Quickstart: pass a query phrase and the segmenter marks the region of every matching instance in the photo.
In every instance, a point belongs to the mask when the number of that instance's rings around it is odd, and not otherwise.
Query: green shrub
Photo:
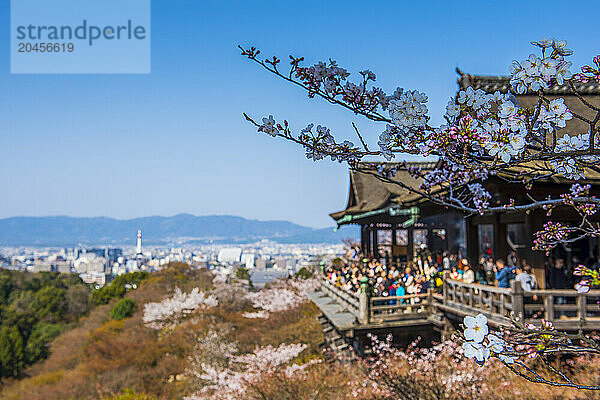
[[[18,328],[15,326],[3,326],[0,332],[0,361],[2,376],[7,377],[15,377],[19,375],[25,364],[25,356],[23,340]]]
[[[301,269],[296,272],[295,277],[299,278],[300,279],[307,279],[311,277],[312,276],[312,272],[308,269],[306,267],[302,267]]]
[[[251,276],[248,269],[244,267],[240,267],[236,269],[235,276],[238,279],[247,280],[249,281],[251,277]]]
[[[137,271],[117,276],[109,285],[93,291],[90,297],[92,303],[96,305],[107,304],[114,298],[123,297],[127,290],[126,285],[139,287],[142,281],[146,279],[149,275],[147,272],[141,271]]]
[[[115,306],[111,310],[110,314],[112,319],[120,320],[131,317],[137,306],[134,300],[128,298],[124,298],[117,302]]]
[[[49,352],[47,345],[71,323],[78,321],[80,317],[88,313],[90,288],[77,275],[54,272],[43,272],[37,273],[1,270],[0,275],[0,377],[17,377],[25,367],[47,357]]]
[[[40,322],[33,327],[32,332],[29,337],[25,349],[25,354],[27,363],[32,364],[47,357],[49,353],[48,344],[62,332],[63,326],[59,324],[51,324]]]

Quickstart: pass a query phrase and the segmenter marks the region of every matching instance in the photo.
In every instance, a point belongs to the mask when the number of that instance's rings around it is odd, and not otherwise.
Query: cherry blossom
[[[391,120],[400,129],[406,128],[410,129],[415,128],[423,128],[428,120],[427,114],[428,110],[425,104],[429,98],[423,93],[415,90],[405,92],[398,98],[390,101],[388,106]]]
[[[585,293],[589,292],[590,288],[590,281],[586,279],[582,279],[580,282],[576,283],[574,287],[578,292],[579,293]]]
[[[155,329],[161,329],[169,326],[176,322],[180,319],[191,313],[196,309],[214,307],[218,305],[217,299],[212,295],[199,291],[199,288],[195,288],[189,293],[184,293],[177,287],[173,296],[156,303],[146,303],[144,309],[143,322],[148,326]]]
[[[489,359],[491,353],[489,348],[485,345],[481,343],[471,341],[463,343],[464,356],[467,358],[475,358],[476,362],[482,364]]]
[[[484,314],[479,314],[475,317],[469,316],[465,316],[463,322],[466,328],[464,332],[465,338],[468,340],[472,340],[476,343],[481,343],[489,331],[487,324],[487,318]]]
[[[261,347],[254,350],[254,352],[241,355],[234,358],[234,362],[246,365],[249,369],[259,372],[266,372],[280,365],[285,364],[298,356],[301,352],[308,347],[304,344],[287,344],[283,343],[277,347],[269,346]]]
[[[307,346],[303,344],[287,344],[283,343],[276,347],[272,346],[258,347],[253,352],[229,357],[226,363],[216,364],[204,363],[194,364],[188,373],[205,383],[200,392],[193,396],[187,398],[188,400],[211,399],[234,399],[245,392],[247,386],[264,375],[272,372],[296,358]],[[301,371],[306,367],[300,366],[289,366],[282,371],[290,376]]]
[[[514,61],[511,70],[511,84],[517,93],[524,93],[528,90],[536,92],[542,89],[547,89],[554,78],[561,85],[565,79],[571,79],[571,74],[568,69],[572,64],[564,60],[564,56],[572,55],[572,51],[566,48],[566,42],[553,39],[549,42],[544,39],[540,42],[531,42],[542,49],[543,56],[540,57],[534,54],[530,54],[529,58],[521,62]],[[553,51],[545,58],[546,50],[552,48]]]
[[[242,314],[244,318],[253,319],[264,319],[269,317],[269,312],[264,310],[259,310],[261,311],[253,312],[246,312]]]
[[[262,131],[272,136],[277,136],[275,135],[279,132],[275,124],[275,120],[271,114],[268,118],[262,118],[263,124],[261,127]]]
[[[257,292],[251,292],[246,294],[246,298],[250,300],[255,308],[261,311],[243,314],[247,318],[266,318],[269,313],[284,311],[298,306],[308,301],[307,292],[315,290],[320,282],[315,278],[311,278],[305,280],[297,279],[276,281],[271,283],[269,288],[264,288]]]
[[[574,78],[579,81],[585,83],[594,80],[600,83],[600,55],[593,58],[593,62],[595,66],[588,65],[581,67],[581,73],[575,75]]]

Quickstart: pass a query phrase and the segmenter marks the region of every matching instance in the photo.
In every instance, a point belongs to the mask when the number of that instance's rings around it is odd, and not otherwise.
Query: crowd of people
[[[519,281],[524,291],[531,291],[540,287],[531,267],[526,260],[520,260],[513,252],[505,259],[493,259],[489,256],[482,256],[476,266],[471,265],[467,259],[457,254],[441,253],[433,254],[425,250],[408,263],[395,263],[385,259],[361,259],[360,257],[338,258],[322,271],[332,283],[351,293],[359,293],[362,278],[367,276],[369,289],[374,296],[400,296],[426,293],[428,289],[440,290],[443,283],[444,276],[467,283],[475,283],[483,285],[492,285],[503,288],[509,288],[512,280]],[[563,258],[549,258],[546,263],[545,288],[560,289],[573,288],[575,281],[571,268],[567,268]],[[573,260],[576,266],[578,260]]]
[[[400,296],[414,294],[426,293],[429,288],[440,288],[442,284],[443,272],[448,270],[464,272],[464,268],[460,267],[461,261],[457,255],[444,254],[435,258],[430,254],[423,253],[415,258],[412,262],[398,264],[389,262],[384,259],[362,259],[358,257],[345,260],[338,258],[330,266],[324,269],[324,273],[331,282],[345,290],[354,293],[358,293],[360,289],[361,279],[367,277],[371,294],[375,296]]]

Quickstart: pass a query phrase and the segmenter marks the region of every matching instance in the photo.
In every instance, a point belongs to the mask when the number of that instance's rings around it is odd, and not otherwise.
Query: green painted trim
[[[336,220],[337,226],[335,229],[336,230],[342,225],[350,223],[365,218],[373,216],[378,215],[389,213],[390,216],[410,216],[409,220],[408,220],[403,223],[403,227],[408,227],[413,225],[417,222],[420,211],[418,207],[403,208],[396,206],[367,212],[359,214],[353,215],[346,215],[340,219]]]

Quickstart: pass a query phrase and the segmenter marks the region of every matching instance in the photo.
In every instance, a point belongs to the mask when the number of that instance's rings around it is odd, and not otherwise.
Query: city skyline
[[[270,114],[289,120],[297,131],[310,122],[329,126],[336,137],[353,140],[351,122],[356,122],[374,147],[380,130],[350,113],[324,106],[323,101],[306,99],[305,94],[265,73],[239,55],[236,45],[256,45],[266,54],[274,54],[285,60],[290,53],[306,57],[309,64],[332,57],[355,74],[366,67],[377,74],[378,84],[388,93],[398,86],[425,91],[430,98],[429,107],[433,123],[439,123],[448,98],[456,93],[456,66],[468,73],[505,75],[512,59],[526,57],[532,50],[528,41],[554,36],[568,41],[575,50],[573,70],[588,62],[587,56],[596,52],[594,39],[599,33],[583,12],[558,21],[552,17],[562,3],[550,1],[543,6],[513,2],[478,4],[467,2],[429,4],[387,3],[376,9],[365,9],[359,2],[286,4],[274,3],[257,6],[243,2],[195,3],[177,6],[154,1],[152,17],[152,72],[147,75],[10,75],[8,50],[0,55],[0,81],[5,89],[0,97],[0,124],[4,128],[0,140],[4,153],[0,161],[0,186],[4,188],[0,204],[0,218],[23,215],[32,216],[63,215],[87,217],[100,216],[123,219],[154,215],[236,215],[259,220],[285,220],[317,228],[334,225],[327,213],[345,208],[349,174],[345,165],[306,160],[301,149],[259,134],[242,117],[243,111],[259,118]],[[0,13],[8,20],[10,3],[0,4]],[[0,33],[6,44],[9,33],[6,29]],[[573,6],[584,10],[588,1]],[[446,34],[452,20],[452,35]],[[506,14],[505,7],[516,10]]]

